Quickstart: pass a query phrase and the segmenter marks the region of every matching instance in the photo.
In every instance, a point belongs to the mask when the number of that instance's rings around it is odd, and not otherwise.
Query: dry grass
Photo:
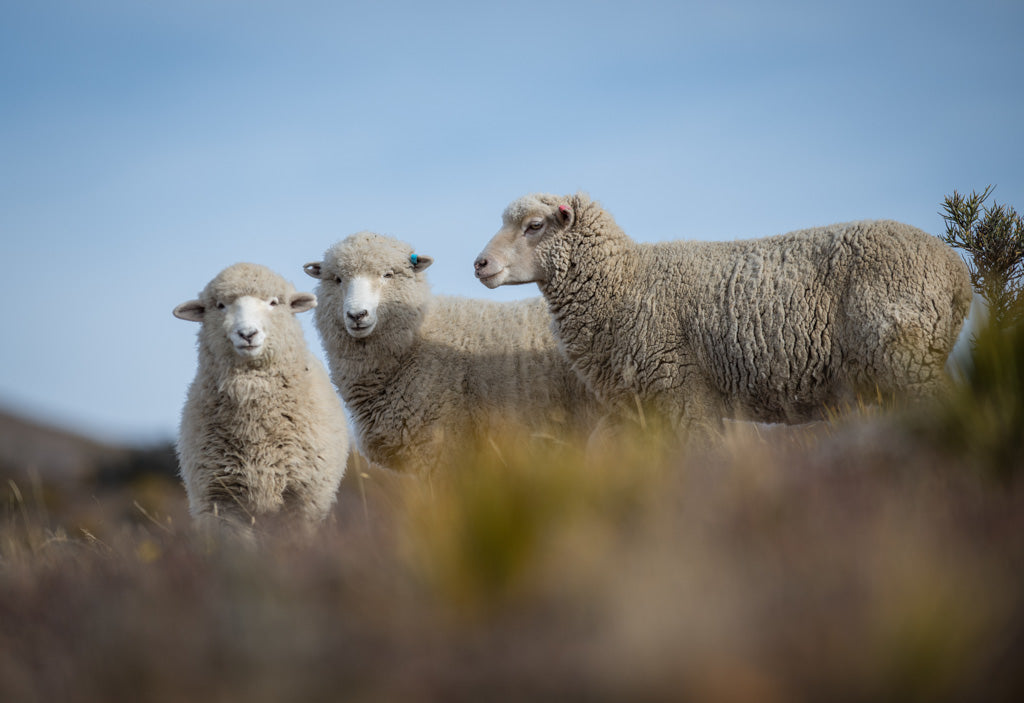
[[[621,437],[599,456],[587,455],[577,442],[520,435],[485,438],[428,482],[377,472],[360,460],[351,465],[332,521],[309,543],[267,534],[256,549],[197,539],[189,532],[181,487],[152,481],[87,496],[64,495],[28,477],[0,486],[0,700],[13,701],[537,700],[900,700],[1020,700],[1024,690],[1018,670],[1024,651],[1024,494],[1017,455],[1004,459],[1019,436],[1003,427],[979,449],[959,438],[1021,409],[1020,393],[1002,383],[998,400],[976,383],[966,396],[910,414],[893,411],[842,417],[807,428],[766,428],[732,423],[714,447],[689,451],[646,434]]]

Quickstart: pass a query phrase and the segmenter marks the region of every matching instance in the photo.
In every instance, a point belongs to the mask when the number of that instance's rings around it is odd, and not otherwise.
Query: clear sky
[[[636,240],[746,238],[853,219],[894,218],[940,234],[943,196],[997,184],[996,199],[1024,210],[1024,1],[850,1],[580,2],[324,2],[237,0],[179,0],[163,3],[132,0],[1,1],[0,23],[0,273],[7,310],[0,335],[0,406],[106,438],[139,442],[172,437],[196,362],[195,325],[171,317],[172,307],[196,294],[222,267],[243,260],[266,264],[308,291],[315,283],[300,270],[336,240],[364,228],[391,234],[436,257],[429,276],[437,293],[504,299],[537,295],[535,285],[487,291],[472,276],[472,260],[499,225],[504,205],[526,192],[590,192]],[[319,351],[319,340],[306,313],[306,340]]]

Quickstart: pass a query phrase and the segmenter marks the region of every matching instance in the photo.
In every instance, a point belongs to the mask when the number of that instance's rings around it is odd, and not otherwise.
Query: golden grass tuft
[[[587,453],[582,442],[569,442],[512,429],[505,433],[488,436],[462,449],[450,464],[429,480],[412,485],[406,490],[404,510],[407,522],[404,550],[416,572],[454,609],[464,612],[491,607],[530,590],[538,571],[563,542],[579,542],[578,533],[595,534],[609,526],[622,527],[651,506],[662,464],[651,460],[656,443],[639,435],[621,439],[614,448],[597,457]]]

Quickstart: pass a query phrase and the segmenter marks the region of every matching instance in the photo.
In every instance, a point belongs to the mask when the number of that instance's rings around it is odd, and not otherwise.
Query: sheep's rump
[[[963,262],[937,238],[897,221],[851,223],[800,231],[769,238],[728,243],[689,243],[701,265],[696,310],[682,310],[683,324],[691,329],[695,353],[711,384],[734,403],[733,412],[766,421],[799,421],[820,415],[822,407],[851,400],[855,392],[926,393],[938,382],[970,303],[970,285]]]

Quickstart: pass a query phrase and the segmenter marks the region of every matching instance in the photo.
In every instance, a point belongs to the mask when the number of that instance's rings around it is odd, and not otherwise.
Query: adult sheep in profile
[[[316,321],[334,381],[350,411],[361,450],[371,460],[392,469],[429,472],[458,441],[502,431],[510,423],[539,432],[585,432],[597,405],[558,352],[545,302],[541,299],[502,303],[433,295],[423,272],[433,263],[429,256],[415,254],[411,246],[374,232],[359,232],[328,248],[322,261],[306,264],[305,273],[318,279]]]
[[[936,393],[947,381],[943,368],[970,305],[971,289],[965,265],[949,247],[917,228],[891,221],[850,222],[760,239],[730,242],[679,241],[644,245],[629,238],[602,207],[584,194],[563,197],[536,193],[512,202],[503,214],[503,225],[475,262],[476,275],[487,287],[536,282],[549,304],[560,344],[573,368],[604,401],[621,411],[652,410],[677,427],[714,427],[722,417],[793,423],[819,418],[825,408],[845,405],[861,392],[920,397]]]
[[[292,521],[308,527],[324,519],[335,500],[337,488],[345,470],[348,453],[348,434],[345,414],[322,364],[309,352],[296,314],[316,306],[315,295],[297,292],[289,282],[263,266],[239,262],[218,274],[196,298],[174,308],[175,317],[200,323],[198,369],[185,403],[177,449],[192,515],[203,528],[222,522],[240,528],[262,519]]]

